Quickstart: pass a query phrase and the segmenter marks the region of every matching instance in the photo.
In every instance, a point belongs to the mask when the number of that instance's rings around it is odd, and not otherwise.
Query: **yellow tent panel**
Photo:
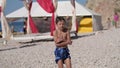
[[[84,33],[93,32],[92,22],[92,18],[84,18],[80,21],[80,25],[78,29],[78,33]]]

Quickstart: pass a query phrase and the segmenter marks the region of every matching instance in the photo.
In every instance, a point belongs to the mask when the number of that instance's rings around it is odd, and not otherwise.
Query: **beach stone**
[[[101,31],[104,33],[100,33],[97,35],[90,35],[81,37],[76,39],[72,39],[73,43],[73,44],[68,46],[69,48],[71,57],[72,65],[73,68],[119,68],[120,66],[120,42],[117,42],[120,40],[119,35],[120,37],[120,29],[116,29],[114,30],[109,30]],[[10,44],[5,46],[0,46],[0,68],[57,68],[57,63],[56,65],[55,60],[54,51],[56,47],[54,43],[54,41],[40,41],[31,43],[27,43],[23,44],[17,42],[13,42],[9,41]],[[20,46],[17,46],[18,45]]]

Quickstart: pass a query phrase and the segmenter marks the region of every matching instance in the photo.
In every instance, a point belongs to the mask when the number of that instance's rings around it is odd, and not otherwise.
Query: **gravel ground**
[[[72,39],[73,43],[72,45],[69,45],[70,53],[71,54],[72,66],[74,68],[120,68],[120,37],[119,39],[120,33],[120,29],[109,29],[111,30],[106,30],[93,33],[94,34],[85,35],[81,35],[76,39]],[[42,41],[30,43],[19,43],[14,41],[10,41],[9,44],[10,45],[0,45],[0,68],[57,68],[57,65],[54,60],[54,52],[55,46],[53,41]]]

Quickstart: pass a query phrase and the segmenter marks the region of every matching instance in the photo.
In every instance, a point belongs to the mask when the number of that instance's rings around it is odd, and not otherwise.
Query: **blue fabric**
[[[62,60],[64,64],[64,59],[65,60],[68,58],[72,58],[70,56],[69,49],[67,48],[59,48],[57,47],[54,52],[55,56],[56,60],[55,58],[56,63],[60,60]]]

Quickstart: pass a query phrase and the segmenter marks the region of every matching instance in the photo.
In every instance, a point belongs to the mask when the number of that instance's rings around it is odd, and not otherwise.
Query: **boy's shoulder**
[[[56,34],[56,30],[55,31],[54,29],[53,34]]]
[[[58,33],[57,29],[56,31],[55,29],[53,32],[53,35],[57,35]]]

